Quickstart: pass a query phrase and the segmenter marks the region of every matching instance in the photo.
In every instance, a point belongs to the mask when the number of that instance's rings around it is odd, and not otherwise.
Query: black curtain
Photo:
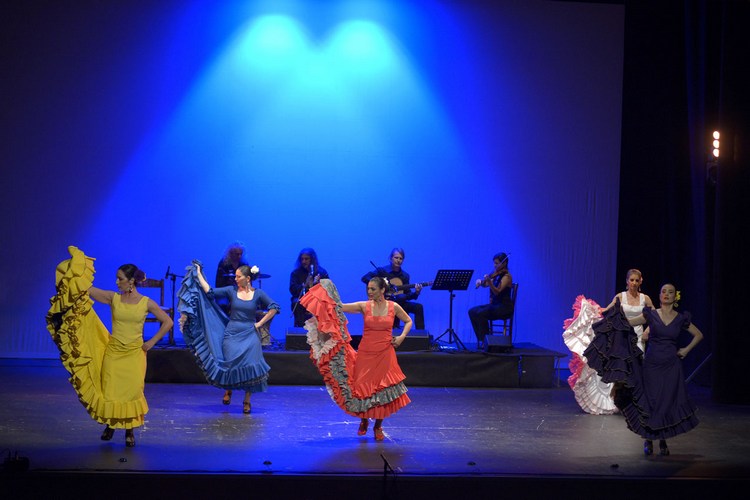
[[[644,290],[657,305],[660,285],[671,281],[682,293],[681,309],[691,311],[694,323],[706,337],[684,362],[685,374],[698,383],[712,386],[713,398],[720,402],[750,402],[750,381],[745,372],[743,354],[750,349],[750,333],[744,326],[743,310],[750,305],[750,293],[744,288],[749,273],[744,261],[750,214],[748,171],[750,166],[744,153],[748,139],[748,80],[745,69],[750,58],[747,28],[750,24],[750,5],[746,2],[626,2],[621,183],[618,235],[617,282],[624,284],[626,269],[639,267],[644,273]],[[711,132],[715,129],[722,131],[721,156],[715,167],[709,160]],[[690,342],[687,334],[682,343]]]

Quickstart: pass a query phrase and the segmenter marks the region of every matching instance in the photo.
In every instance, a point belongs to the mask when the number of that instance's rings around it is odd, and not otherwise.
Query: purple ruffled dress
[[[614,382],[620,385],[615,397],[615,403],[625,417],[629,429],[645,439],[668,439],[693,429],[699,422],[695,414],[697,409],[687,393],[680,359],[677,355],[677,343],[680,332],[691,325],[690,313],[678,313],[672,322],[665,326],[655,309],[644,307],[643,314],[650,329],[649,339],[645,356],[641,357],[636,334],[621,311],[618,300],[617,304],[605,314],[604,318],[593,326],[595,338],[584,353],[589,365],[596,370],[604,382]]]
[[[629,423],[631,430],[648,439],[667,439],[686,432],[697,426],[699,421],[695,414],[698,409],[688,395],[684,378],[681,359],[677,355],[677,343],[680,332],[691,325],[690,313],[679,313],[668,325],[663,323],[657,311],[645,306],[643,312],[650,330],[649,338],[643,364],[644,395],[648,412],[647,419]]]

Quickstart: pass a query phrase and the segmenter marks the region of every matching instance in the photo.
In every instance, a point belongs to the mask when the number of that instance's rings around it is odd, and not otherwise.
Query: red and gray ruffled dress
[[[300,302],[313,316],[305,324],[308,343],[311,347],[310,356],[321,374],[332,400],[347,413],[355,417],[381,419],[387,417],[410,403],[404,383],[405,377],[398,364],[394,348],[391,343],[393,322],[395,313],[393,303],[389,302],[387,315],[381,316],[373,315],[369,301],[364,316],[364,330],[358,353],[350,346],[351,337],[346,326],[348,322],[342,310],[340,298],[333,282],[324,279],[303,296]]]

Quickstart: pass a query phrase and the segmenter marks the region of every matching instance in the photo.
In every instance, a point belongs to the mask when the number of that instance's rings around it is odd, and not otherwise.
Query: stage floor
[[[749,407],[713,404],[708,389],[690,385],[691,394],[700,408],[701,425],[693,431],[670,441],[671,456],[643,457],[641,440],[629,431],[620,415],[595,416],[582,413],[567,386],[551,389],[489,389],[416,387],[408,390],[413,403],[385,421],[386,441],[375,443],[371,430],[365,438],[356,436],[358,420],[343,413],[332,402],[323,386],[271,386],[267,393],[252,395],[252,415],[241,414],[242,393],[236,393],[231,405],[221,405],[222,390],[203,384],[146,384],[146,394],[150,408],[145,425],[136,431],[137,447],[129,449],[124,446],[124,431],[117,431],[111,443],[98,440],[102,427],[91,420],[78,401],[59,362],[15,361],[0,361],[0,446],[4,456],[17,454],[29,459],[29,473],[4,472],[3,478],[30,478],[38,489],[45,480],[91,473],[210,474],[257,476],[378,476],[384,473],[385,460],[395,472],[385,474],[406,484],[406,478],[513,478],[542,480],[566,478],[577,481],[628,481],[628,498],[633,498],[635,480],[674,480],[669,488],[692,483],[688,491],[721,484],[746,488],[750,470]],[[603,497],[618,498],[619,486]],[[656,493],[652,482],[646,482],[643,488]]]

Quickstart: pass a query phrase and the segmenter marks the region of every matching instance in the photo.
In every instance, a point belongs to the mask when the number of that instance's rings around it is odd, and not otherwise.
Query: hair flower
[[[259,274],[260,270],[258,266],[257,265],[253,265],[250,270],[250,272],[254,275],[255,275]]]

